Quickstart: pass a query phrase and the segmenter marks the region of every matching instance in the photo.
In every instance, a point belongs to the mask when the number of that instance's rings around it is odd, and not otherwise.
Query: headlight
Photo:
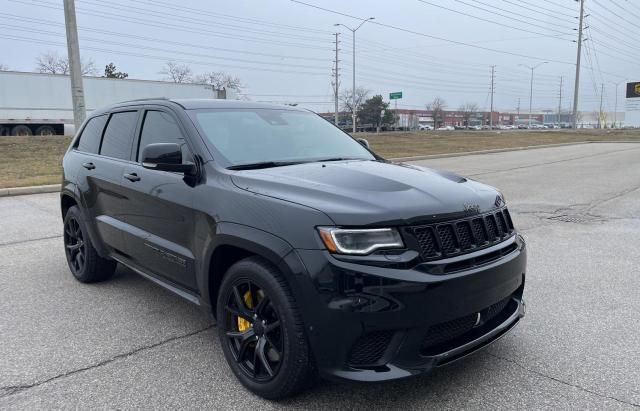
[[[368,229],[343,229],[332,227],[319,227],[318,229],[323,243],[330,252],[355,255],[366,255],[378,249],[399,248],[405,247],[399,233],[396,229],[390,228]]]

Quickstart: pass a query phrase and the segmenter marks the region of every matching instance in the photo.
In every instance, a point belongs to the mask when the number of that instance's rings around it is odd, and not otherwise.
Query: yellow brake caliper
[[[249,329],[251,325],[249,321],[239,316],[237,317],[237,321],[238,331],[243,332]],[[248,309],[249,308],[253,308],[253,303],[251,293],[248,291],[246,291],[243,296],[244,301]]]

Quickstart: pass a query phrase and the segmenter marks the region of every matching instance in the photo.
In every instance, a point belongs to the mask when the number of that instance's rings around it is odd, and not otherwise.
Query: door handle
[[[140,181],[141,178],[135,173],[128,173],[124,175],[125,178],[132,182],[135,182]]]
[[[81,165],[88,170],[92,170],[96,168],[96,166],[91,162],[86,162]]]

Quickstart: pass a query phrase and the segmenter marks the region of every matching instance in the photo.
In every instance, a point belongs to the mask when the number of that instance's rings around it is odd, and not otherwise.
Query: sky
[[[244,97],[251,100],[298,104],[318,112],[333,111],[332,79],[335,56],[335,32],[339,33],[339,77],[341,90],[352,88],[353,36],[351,31],[334,23],[356,28],[364,18],[376,17],[356,31],[356,84],[388,99],[389,92],[404,92],[397,108],[422,109],[436,97],[443,98],[450,110],[466,103],[476,103],[481,110],[489,110],[492,66],[495,72],[495,111],[529,111],[531,67],[539,65],[534,71],[532,111],[557,110],[562,89],[562,110],[571,110],[573,100],[579,3],[573,0],[398,0],[394,1],[336,0],[214,0],[182,0],[178,3],[167,0],[76,0],[81,56],[94,61],[101,74],[105,65],[112,62],[132,78],[160,80],[163,65],[168,61],[189,65],[195,74],[210,71],[224,71],[242,79]],[[636,0],[585,0],[586,13],[579,107],[583,111],[597,111],[600,104],[601,88],[605,111],[613,111],[618,82],[618,110],[623,111],[624,81],[640,80],[637,40],[640,36],[640,3]],[[62,0],[0,0],[0,17],[4,23],[0,39],[0,63],[16,71],[34,71],[36,57],[41,53],[51,51],[66,55],[66,49]]]

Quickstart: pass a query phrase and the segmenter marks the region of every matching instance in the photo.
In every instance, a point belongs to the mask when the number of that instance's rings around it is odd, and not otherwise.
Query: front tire
[[[86,226],[82,217],[80,210],[77,206],[71,206],[65,215],[64,220],[64,232],[63,236],[65,248],[65,253],[70,270],[76,279],[81,282],[86,283],[103,281],[109,279],[114,273],[117,265],[116,261],[100,257],[92,244],[87,232]]]
[[[217,302],[218,333],[226,360],[239,381],[249,390],[266,399],[276,400],[292,396],[311,385],[315,380],[316,373],[303,322],[294,298],[284,278],[278,270],[262,258],[250,257],[236,263],[228,269],[222,282]]]

